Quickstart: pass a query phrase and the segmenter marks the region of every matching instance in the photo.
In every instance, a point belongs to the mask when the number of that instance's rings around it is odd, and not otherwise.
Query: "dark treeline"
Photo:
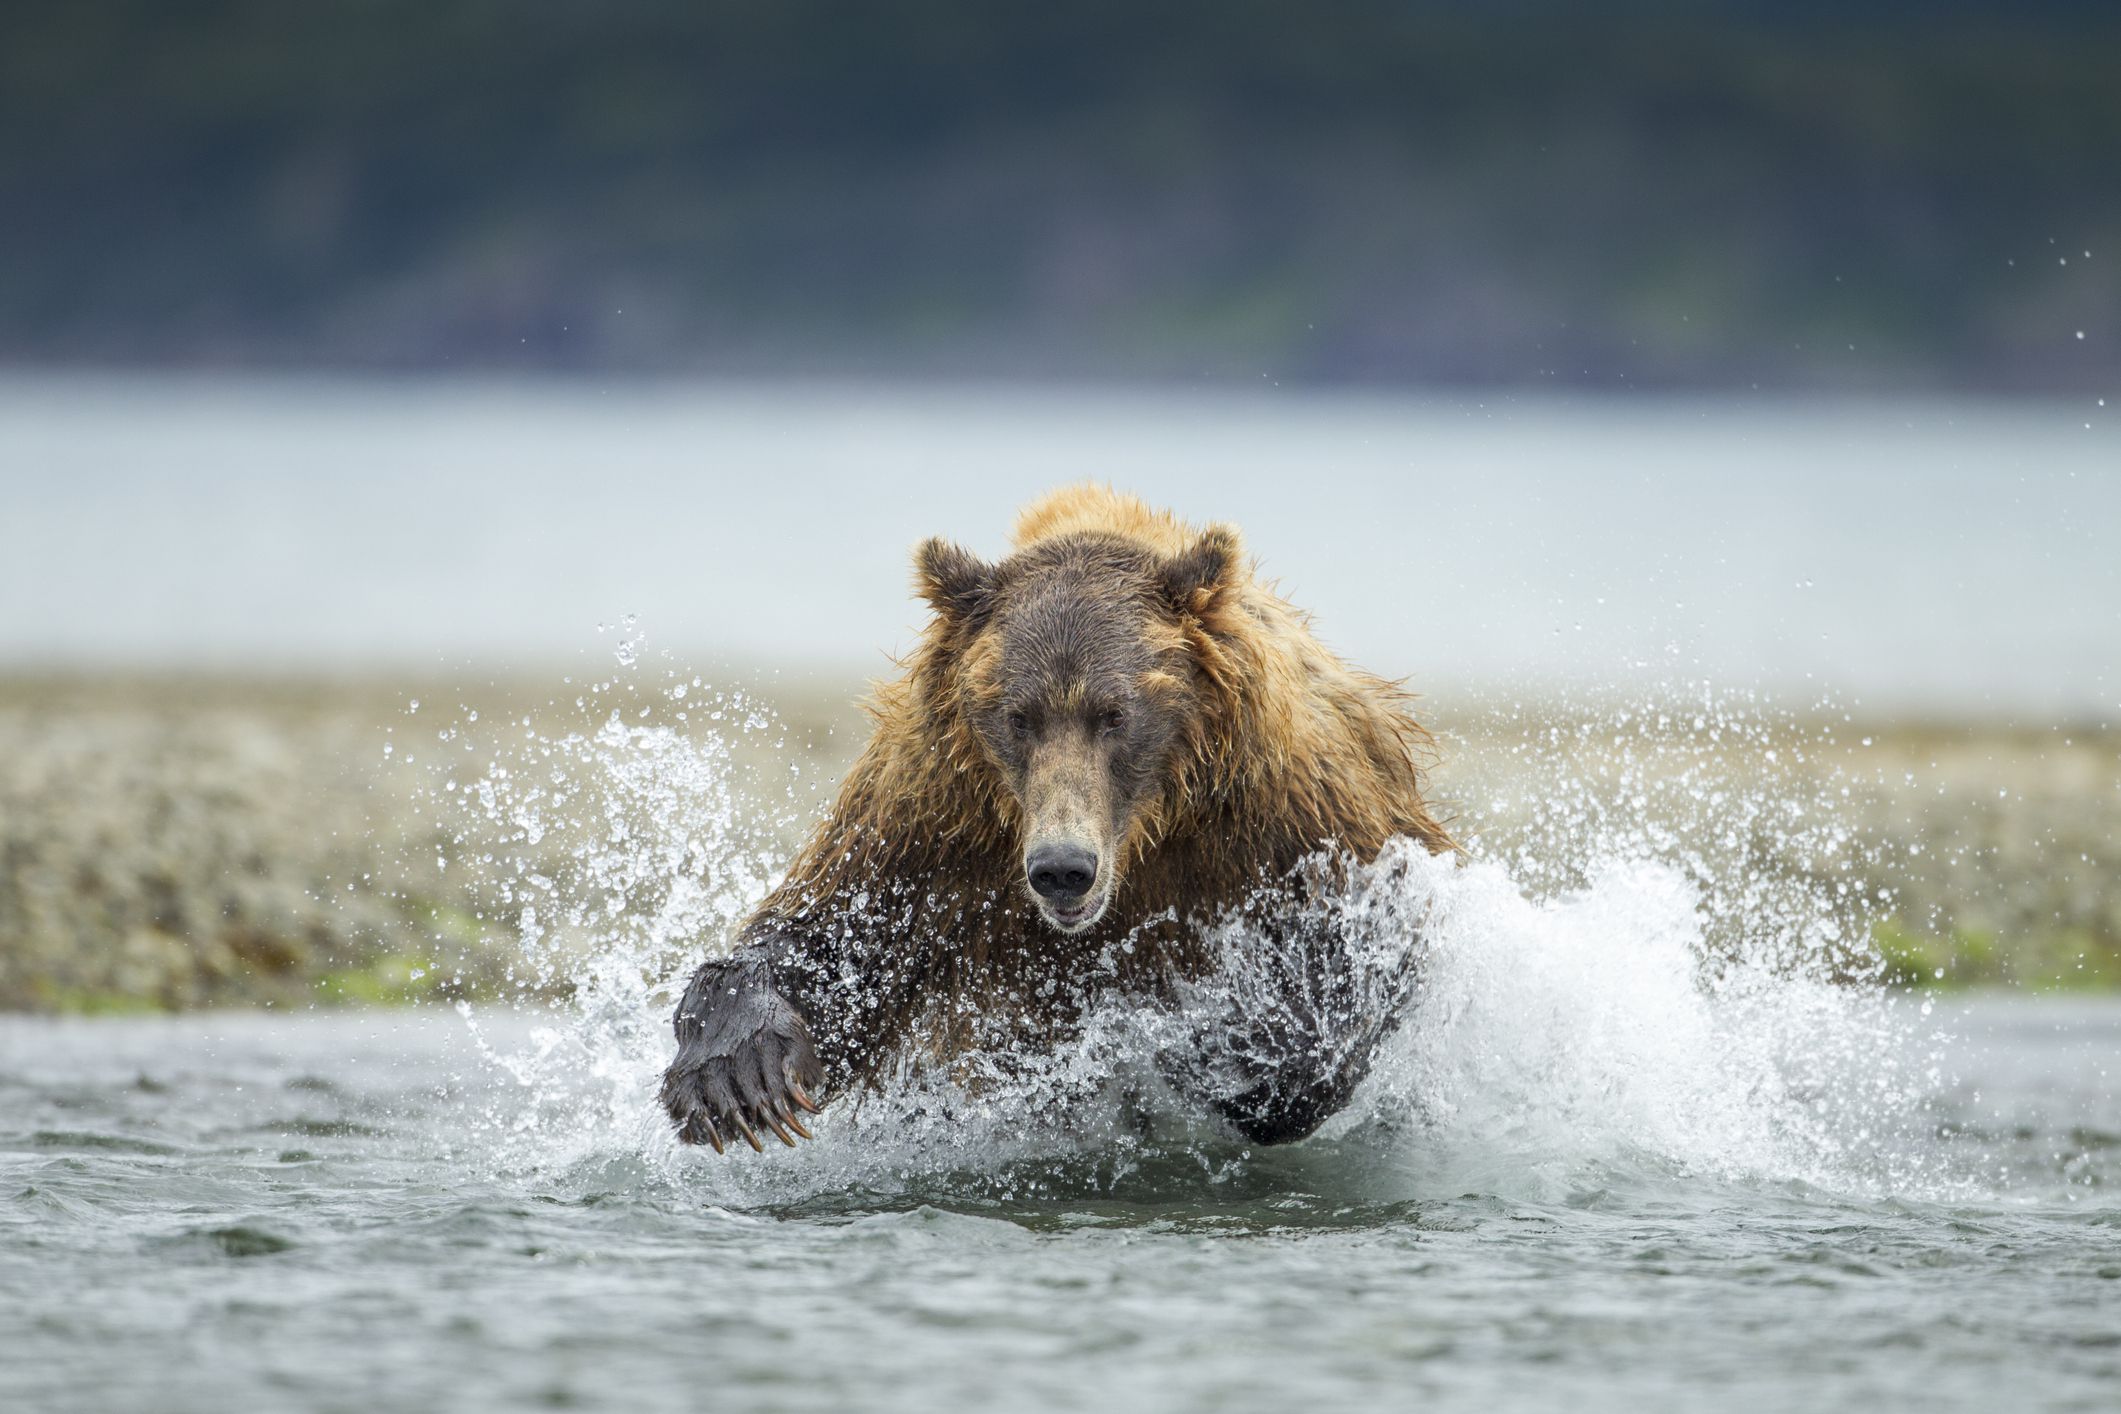
[[[1775,7],[1192,3],[579,3],[575,0],[93,0],[11,8],[0,22],[0,359],[7,362],[1000,375],[1642,386],[1919,387],[2110,391],[2121,369],[2121,15],[2073,5]]]

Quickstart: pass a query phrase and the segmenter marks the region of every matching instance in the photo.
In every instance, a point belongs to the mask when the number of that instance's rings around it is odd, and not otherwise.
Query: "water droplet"
[[[621,634],[615,650],[615,658],[622,667],[632,667],[637,663],[642,635],[636,632],[637,616],[629,613],[623,616],[620,624]]]

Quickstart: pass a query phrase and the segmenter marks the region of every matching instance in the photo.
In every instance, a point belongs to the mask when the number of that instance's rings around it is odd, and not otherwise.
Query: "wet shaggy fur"
[[[1257,916],[1262,888],[1283,882],[1308,859],[1370,860],[1394,837],[1437,851],[1453,847],[1424,802],[1421,768],[1431,747],[1397,686],[1345,664],[1318,643],[1307,619],[1259,580],[1234,529],[1195,529],[1132,498],[1088,485],[1055,493],[1021,513],[1010,556],[992,565],[938,540],[917,551],[916,585],[935,613],[901,677],[876,689],[873,735],[785,879],[742,928],[735,953],[701,967],[677,1012],[678,1050],[662,1098],[688,1143],[805,1133],[798,1116],[829,1095],[873,1083],[901,1063],[1062,1044],[1082,1005],[1114,990],[1157,1005],[1217,966],[1203,925],[1240,909]],[[1349,1097],[1388,1018],[1340,1018],[1317,1006],[1291,1008],[1247,1044],[1274,1053],[1242,1087],[1213,1101],[1240,1130],[1263,1143],[1302,1137]],[[1098,878],[1110,899],[1093,924],[1070,934],[1043,915],[1025,882],[1027,840],[1061,827],[1104,842]],[[1318,992],[1318,978],[1291,979],[1291,992]],[[1311,948],[1330,960],[1333,938]]]

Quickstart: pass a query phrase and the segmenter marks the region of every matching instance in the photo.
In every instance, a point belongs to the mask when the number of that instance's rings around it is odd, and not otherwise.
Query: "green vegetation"
[[[59,985],[48,979],[31,979],[25,995],[14,1009],[71,1015],[106,1016],[150,1014],[168,1010],[153,998],[125,992]]]
[[[450,994],[445,974],[431,959],[390,956],[378,958],[359,969],[330,971],[318,978],[314,987],[320,1001],[354,1004],[401,1004],[440,999]]]
[[[2121,14],[2089,4],[1630,5],[1358,3],[1324,9],[1248,0],[1075,4],[565,3],[561,0],[215,0],[10,6],[0,21],[0,359],[427,368],[682,369],[1649,386],[1982,387],[2111,392],[2121,355]]]
[[[1886,979],[1894,984],[1917,988],[1964,989],[2003,987],[2035,991],[2121,991],[2121,951],[2103,943],[2088,930],[2070,929],[2016,936],[2008,940],[1980,931],[1960,928],[1943,937],[1910,929],[1895,917],[1874,924],[1871,939],[1886,962]]]

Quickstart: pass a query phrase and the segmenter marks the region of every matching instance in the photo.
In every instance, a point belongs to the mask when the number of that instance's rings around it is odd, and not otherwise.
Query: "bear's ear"
[[[1219,591],[1234,583],[1240,570],[1243,549],[1234,530],[1217,524],[1208,528],[1193,545],[1165,562],[1161,570],[1162,583],[1172,605],[1181,611],[1199,615],[1207,609]]]
[[[989,603],[997,577],[997,569],[958,546],[937,536],[922,542],[915,552],[915,585],[918,593],[946,620],[968,621],[981,615]]]

